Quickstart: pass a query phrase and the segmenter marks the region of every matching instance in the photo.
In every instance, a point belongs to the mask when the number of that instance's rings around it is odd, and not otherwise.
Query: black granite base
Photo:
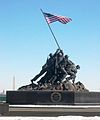
[[[6,102],[10,104],[27,104],[42,105],[67,105],[82,104],[100,104],[100,92],[76,92],[60,91],[7,91],[6,96]]]
[[[79,92],[75,92],[74,97],[74,103],[78,103],[76,104],[81,103],[83,103],[86,104],[84,103],[89,104],[100,104],[100,92],[81,92],[83,93]]]

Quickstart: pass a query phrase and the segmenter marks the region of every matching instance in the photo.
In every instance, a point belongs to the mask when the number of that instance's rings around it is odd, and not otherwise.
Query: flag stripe
[[[58,21],[64,24],[68,23],[68,22],[72,21],[72,19],[64,16],[57,16],[47,13],[43,13],[46,19],[49,24],[54,22]]]
[[[54,22],[58,20],[58,18],[54,17],[50,18],[46,17],[46,21],[47,19],[48,23],[50,23]]]

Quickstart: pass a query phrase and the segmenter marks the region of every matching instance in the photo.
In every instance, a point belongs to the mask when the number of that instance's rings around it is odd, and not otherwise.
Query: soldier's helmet
[[[53,56],[51,52],[49,55],[51,58]]]
[[[68,59],[70,57],[67,55],[65,55],[65,58]]]
[[[78,65],[75,67],[78,69],[80,69],[80,66]]]

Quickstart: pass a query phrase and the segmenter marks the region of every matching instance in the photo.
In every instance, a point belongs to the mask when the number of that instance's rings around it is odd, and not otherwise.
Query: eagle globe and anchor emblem
[[[62,98],[61,93],[59,92],[55,92],[51,93],[51,101],[54,102],[60,102]]]

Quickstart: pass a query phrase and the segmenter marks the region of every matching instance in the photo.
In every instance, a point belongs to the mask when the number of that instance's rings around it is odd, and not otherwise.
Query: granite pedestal
[[[80,92],[58,91],[7,91],[6,96],[6,102],[10,104],[26,104],[41,105],[68,105],[83,104],[100,104],[100,92]]]

